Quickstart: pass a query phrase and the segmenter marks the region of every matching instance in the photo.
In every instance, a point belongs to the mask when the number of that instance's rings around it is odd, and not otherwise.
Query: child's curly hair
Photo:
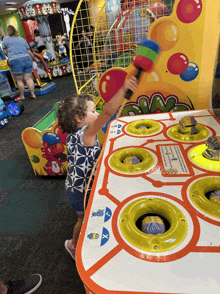
[[[60,103],[60,106],[57,112],[58,124],[64,133],[72,134],[77,128],[77,122],[75,118],[77,114],[81,120],[82,119],[86,116],[87,108],[86,102],[89,101],[93,101],[93,99],[91,95],[85,94],[78,94],[80,95],[75,95],[67,97],[64,101]]]

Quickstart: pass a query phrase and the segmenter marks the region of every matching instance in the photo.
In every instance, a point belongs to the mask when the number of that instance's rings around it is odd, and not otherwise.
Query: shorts
[[[79,192],[75,192],[73,193],[69,191],[67,191],[67,195],[69,199],[71,206],[76,213],[82,215],[84,215],[84,194]],[[89,191],[87,194],[87,197],[86,206],[88,201],[89,195]]]
[[[14,59],[9,61],[9,64],[12,74],[17,74],[32,73],[32,69],[33,63],[32,58],[31,60],[30,56],[26,56],[28,57],[23,57],[19,59]]]

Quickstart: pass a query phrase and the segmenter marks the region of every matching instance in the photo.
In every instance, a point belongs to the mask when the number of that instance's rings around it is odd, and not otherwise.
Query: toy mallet
[[[139,80],[141,75],[143,71],[145,72],[149,72],[153,69],[154,63],[156,60],[158,56],[160,49],[159,45],[155,42],[151,40],[148,39],[143,41],[141,45],[138,49],[135,56],[133,58],[133,65],[136,67],[137,71],[135,75],[136,79]],[[133,93],[130,89],[128,89],[125,94],[124,98],[130,100],[131,97]]]

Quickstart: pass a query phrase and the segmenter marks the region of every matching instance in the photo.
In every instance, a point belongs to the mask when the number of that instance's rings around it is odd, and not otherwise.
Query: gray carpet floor
[[[9,124],[0,130],[0,279],[4,282],[11,280],[21,279],[32,274],[37,273],[41,274],[43,279],[42,286],[34,293],[39,294],[68,294],[72,293],[77,294],[85,293],[84,287],[77,271],[75,263],[65,249],[64,245],[65,239],[71,239],[72,235],[72,230],[77,219],[76,213],[72,210],[65,192],[64,185],[65,177],[45,177],[35,176],[24,146],[21,138],[21,134],[24,129],[32,126],[37,122],[52,109],[53,105],[75,91],[72,75],[63,77],[52,80],[56,85],[56,89],[47,94],[40,96],[35,100],[27,98],[24,102],[25,110],[19,117],[13,117]]]

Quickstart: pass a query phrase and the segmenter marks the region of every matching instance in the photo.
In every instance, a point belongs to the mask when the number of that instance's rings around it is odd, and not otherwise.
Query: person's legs
[[[35,87],[34,82],[32,78],[32,73],[24,73],[24,80],[31,94],[32,99],[33,98],[36,98],[35,93],[34,95]]]
[[[66,249],[74,260],[75,260],[75,256],[76,248],[78,240],[82,225],[84,216],[84,214],[77,214],[78,218],[78,220],[74,227],[73,232],[73,236],[72,240],[66,240],[65,243],[65,247]]]
[[[81,229],[84,217],[84,194],[80,192],[77,192],[73,193],[69,191],[67,191],[67,194],[71,205],[73,209],[77,214],[78,219],[74,227],[73,231],[73,235],[71,240],[66,240],[65,243],[65,247],[66,249],[74,260],[75,260],[75,253],[77,244]]]
[[[24,81],[24,75],[22,74],[14,74],[14,77],[16,81],[18,89],[20,94],[19,99],[21,100],[25,100],[24,92],[25,88]]]
[[[23,60],[24,79],[25,82],[30,92],[31,96],[31,98],[36,98],[35,93],[34,95],[35,87],[34,82],[32,78],[33,64],[33,62],[31,58],[29,57],[25,57]]]
[[[5,286],[1,280],[0,281],[0,294],[6,294],[7,293],[7,289],[6,284]]]
[[[78,240],[82,225],[84,216],[85,215],[77,214],[78,218],[78,220],[74,227],[73,231],[72,244],[73,248],[76,248]]]

